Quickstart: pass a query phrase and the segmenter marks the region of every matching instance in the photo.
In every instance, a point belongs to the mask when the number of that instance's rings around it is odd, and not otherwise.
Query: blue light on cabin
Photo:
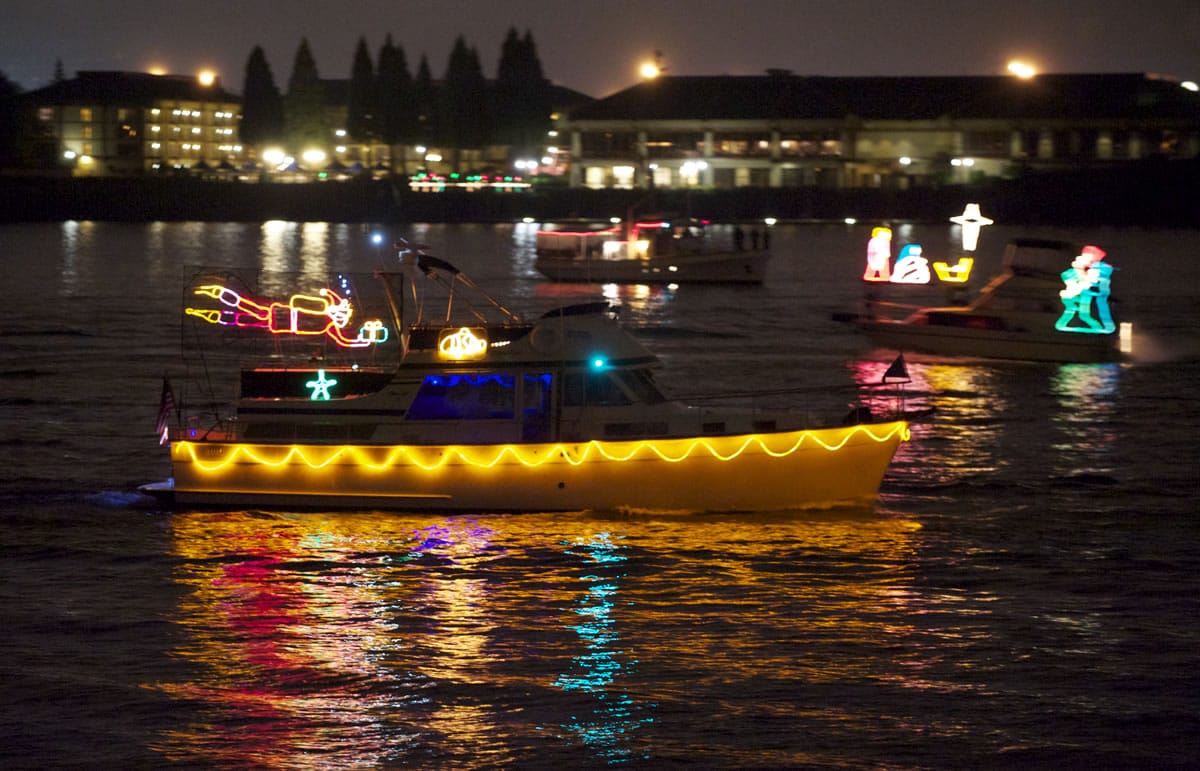
[[[383,240],[382,235],[378,233],[374,233],[371,237],[371,242],[377,246],[381,244]]]
[[[607,358],[600,356],[594,356],[591,363],[593,369],[599,370],[605,368],[607,365]]]

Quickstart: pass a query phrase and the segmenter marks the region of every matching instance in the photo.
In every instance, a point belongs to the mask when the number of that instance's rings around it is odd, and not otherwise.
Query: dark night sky
[[[171,73],[190,74],[207,67],[217,70],[228,89],[241,92],[246,59],[255,45],[263,45],[277,84],[285,90],[298,42],[307,36],[322,78],[348,78],[357,39],[364,37],[374,60],[387,32],[405,49],[412,71],[424,53],[436,78],[443,74],[454,39],[460,35],[478,51],[486,76],[494,77],[501,43],[509,27],[532,31],[546,75],[556,83],[602,97],[637,81],[636,64],[661,49],[669,75],[757,74],[774,67],[814,75],[985,74],[1002,72],[1010,58],[1023,58],[1050,72],[1157,72],[1200,81],[1200,0],[909,0],[600,0],[130,0],[0,0],[0,72],[26,90],[47,84],[59,58],[68,77],[80,69],[145,70],[156,64]]]

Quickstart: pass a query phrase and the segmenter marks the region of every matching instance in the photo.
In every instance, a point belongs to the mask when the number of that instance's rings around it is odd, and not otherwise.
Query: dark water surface
[[[5,294],[0,317],[0,767],[603,767],[1184,767],[1200,765],[1200,518],[1200,292],[1191,267],[1200,248],[1198,232],[1109,229],[1098,232],[984,230],[974,286],[997,268],[1004,241],[1014,235],[1064,236],[1098,243],[1110,252],[1119,315],[1135,321],[1141,359],[1126,365],[1039,365],[910,357],[910,406],[935,408],[899,454],[875,507],[841,511],[661,516],[603,512],[454,516],[396,512],[163,512],[135,494],[137,485],[169,474],[153,431],[162,375],[178,369],[179,311],[185,264],[249,265],[275,270],[371,269],[391,259],[368,244],[366,227],[315,224],[67,224],[0,227]],[[869,227],[780,226],[772,239],[776,256],[763,288],[594,289],[541,283],[532,269],[532,226],[417,226],[407,233],[528,314],[605,294],[668,365],[661,381],[678,392],[875,381],[894,353],[874,350],[830,316],[855,305]],[[951,227],[897,228],[897,240],[919,240],[934,258],[951,249]]]

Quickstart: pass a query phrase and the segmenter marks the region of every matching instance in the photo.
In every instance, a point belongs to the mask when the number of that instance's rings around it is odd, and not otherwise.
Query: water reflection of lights
[[[586,652],[572,658],[572,672],[560,674],[554,684],[565,691],[578,691],[594,697],[591,720],[574,714],[571,721],[560,727],[594,749],[597,756],[612,764],[632,759],[631,741],[637,726],[652,722],[652,718],[640,715],[645,709],[614,684],[622,674],[627,675],[636,664],[621,648],[613,614],[623,575],[617,567],[626,560],[609,532],[595,534],[590,540],[577,542],[566,554],[583,558],[585,564],[594,565],[599,571],[581,576],[580,580],[587,583],[587,590],[572,610],[578,621],[570,626],[584,644]]]
[[[668,304],[675,297],[676,287],[672,285],[624,284],[608,284],[600,285],[542,281],[537,283],[534,290],[536,297],[542,300],[552,300],[558,304],[594,301],[598,291],[602,297],[621,309],[624,318],[631,322],[643,321]]]
[[[513,263],[515,276],[526,278],[540,278],[536,268],[536,243],[539,224],[531,221],[527,222],[523,221],[513,225]]]
[[[1112,425],[1116,410],[1116,399],[1123,365],[1116,363],[1097,364],[1060,364],[1051,378],[1050,389],[1061,407],[1052,414],[1052,422],[1062,430],[1062,439],[1052,444],[1064,465],[1062,473],[1097,472],[1112,470],[1102,464],[1117,435]]]
[[[991,473],[1009,461],[997,452],[1003,422],[997,418],[1012,407],[1001,385],[997,370],[993,366],[908,359],[907,370],[912,382],[898,388],[880,386],[887,361],[853,361],[848,364],[857,384],[872,387],[862,399],[875,415],[885,415],[898,409],[916,414],[911,428],[914,441],[901,446],[888,473],[889,478],[913,483],[934,484],[958,481],[963,477]],[[941,453],[935,449],[942,446],[953,448],[952,452]],[[936,432],[931,427],[936,421]]]
[[[178,583],[187,592],[180,601],[178,623],[187,635],[176,654],[197,666],[197,676],[189,683],[158,685],[169,694],[202,708],[195,722],[164,737],[158,748],[168,758],[193,762],[278,767],[370,765],[404,750],[403,742],[432,734],[450,739],[487,733],[491,708],[468,699],[430,699],[439,682],[479,682],[475,673],[491,671],[484,649],[493,627],[476,621],[495,615],[481,610],[487,599],[486,585],[466,572],[490,542],[491,532],[468,521],[447,521],[413,527],[383,528],[369,517],[276,517],[237,513],[176,515],[171,522],[180,563]],[[423,584],[407,580],[406,563],[432,561],[438,573]],[[423,667],[414,669],[405,648],[421,649]]]
[[[653,519],[528,514],[517,517],[455,517],[368,513],[270,515],[253,512],[176,514],[169,518],[176,569],[178,644],[172,653],[189,665],[179,683],[150,684],[170,697],[179,720],[152,745],[168,763],[286,768],[399,766],[520,767],[551,756],[581,766],[652,763],[654,748],[672,752],[665,715],[710,714],[718,720],[826,721],[837,730],[882,719],[902,720],[915,737],[953,731],[956,727],[915,711],[893,717],[823,705],[813,719],[813,702],[862,687],[941,692],[979,687],[961,668],[960,652],[978,644],[992,598],[985,592],[930,591],[922,582],[922,528],[902,513],[862,511]],[[743,745],[735,736],[714,734],[713,746],[733,763],[750,767],[795,767],[799,759],[787,748]]]

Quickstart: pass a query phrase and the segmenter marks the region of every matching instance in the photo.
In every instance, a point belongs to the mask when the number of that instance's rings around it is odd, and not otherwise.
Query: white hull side
[[[877,346],[903,352],[915,352],[938,355],[1071,363],[1081,363],[1109,361],[1119,358],[1112,335],[1055,332],[1052,337],[1022,333],[910,324],[895,322],[859,322],[860,327]]]

